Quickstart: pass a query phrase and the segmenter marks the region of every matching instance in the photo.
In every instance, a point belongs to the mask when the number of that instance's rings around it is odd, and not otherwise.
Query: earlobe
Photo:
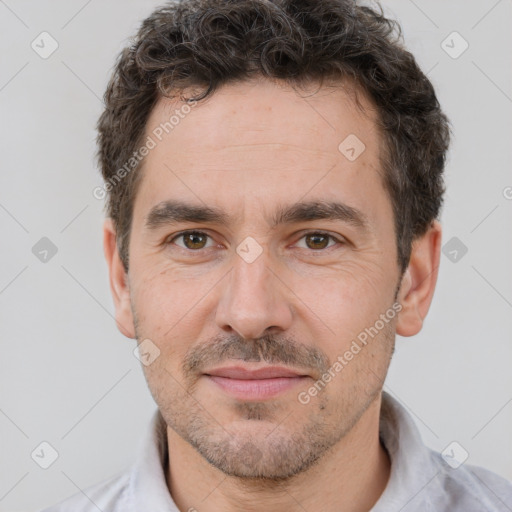
[[[131,339],[135,338],[135,332],[132,312],[131,308],[130,293],[127,276],[120,258],[117,243],[115,228],[112,219],[108,218],[104,221],[103,232],[103,245],[105,258],[108,266],[110,287],[114,303],[116,323],[118,328],[122,334]]]
[[[402,306],[396,325],[396,333],[402,336],[413,336],[420,331],[431,304],[437,280],[440,257],[442,229],[438,221],[433,221],[430,227],[424,235],[416,239],[413,243],[409,265],[404,274],[399,291],[398,300]]]

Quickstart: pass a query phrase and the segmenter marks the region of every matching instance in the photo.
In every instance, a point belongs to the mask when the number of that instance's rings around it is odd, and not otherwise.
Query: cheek
[[[132,285],[132,297],[137,311],[144,315],[144,318],[151,321],[152,328],[168,330],[187,316],[188,312],[193,313],[194,305],[200,301],[201,297],[205,296],[211,288],[214,282],[211,276],[205,275],[198,277],[184,276],[180,269],[168,264],[154,264],[147,262],[143,271],[133,273],[138,276],[137,282]]]
[[[355,335],[369,323],[373,324],[380,314],[392,305],[388,302],[392,299],[393,282],[380,265],[368,262],[347,261],[335,268],[316,270],[310,275],[296,275],[292,279],[290,287],[299,299],[298,307],[303,309],[305,315],[316,318],[315,322],[325,326],[332,337],[338,341],[343,340]]]
[[[333,392],[359,385],[355,383],[366,382],[369,394],[379,384],[377,376],[384,376],[383,369],[387,367],[390,348],[393,336],[393,326],[386,324],[387,329],[379,331],[374,338],[368,333],[377,320],[392,306],[393,279],[377,265],[358,263],[345,265],[334,273],[313,279],[297,279],[292,288],[307,306],[300,306],[303,316],[300,322],[311,328],[313,342],[326,354],[332,364],[340,357],[348,356],[340,373],[336,372],[335,382],[330,388]],[[366,346],[360,340],[368,341]]]
[[[136,313],[138,336],[151,339],[158,347],[162,355],[171,356],[168,361],[175,361],[177,354],[185,350],[184,346],[186,342],[187,336],[195,335],[194,326],[199,329],[199,324],[194,320],[200,307],[199,298],[206,294],[209,288],[207,283],[180,279],[170,277],[170,272],[147,272],[143,274],[138,282],[132,286],[132,297],[133,307]]]

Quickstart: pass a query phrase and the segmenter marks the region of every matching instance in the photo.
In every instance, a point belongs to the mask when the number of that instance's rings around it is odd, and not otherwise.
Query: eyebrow
[[[365,232],[370,231],[369,221],[363,212],[344,203],[329,201],[307,201],[279,207],[271,218],[267,220],[271,228],[282,225],[319,220],[341,221],[360,229]],[[153,207],[146,217],[145,226],[147,230],[155,230],[165,225],[189,222],[190,223],[208,223],[228,226],[231,219],[230,215],[216,207],[190,204],[179,200],[166,200]]]

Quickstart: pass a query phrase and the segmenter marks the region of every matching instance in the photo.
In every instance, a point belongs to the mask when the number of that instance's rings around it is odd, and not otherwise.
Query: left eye
[[[335,246],[336,242],[340,243],[342,242],[331,235],[327,233],[319,232],[311,232],[313,233],[308,233],[302,236],[300,240],[305,239],[306,249],[311,249],[316,251],[332,247],[332,245],[328,245],[330,240],[334,241]]]

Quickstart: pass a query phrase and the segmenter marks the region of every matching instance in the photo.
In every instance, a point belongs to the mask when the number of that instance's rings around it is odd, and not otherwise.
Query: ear
[[[427,232],[413,242],[410,261],[408,267],[403,275],[398,296],[398,300],[402,307],[397,319],[396,332],[402,336],[412,336],[418,333],[423,325],[423,321],[427,314],[432,300],[437,280],[440,259],[442,228],[438,221],[433,221]]]
[[[107,218],[104,223],[103,230],[103,238],[104,254],[109,270],[109,276],[110,286],[115,308],[115,317],[117,326],[121,333],[129,338],[136,339],[130,299],[130,293],[128,283],[128,277],[125,271],[119,255],[117,244],[116,234],[113,222],[111,218]]]

